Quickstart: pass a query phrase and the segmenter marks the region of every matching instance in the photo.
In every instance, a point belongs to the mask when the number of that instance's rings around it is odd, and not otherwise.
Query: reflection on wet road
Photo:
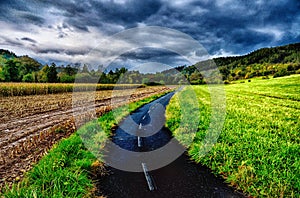
[[[98,189],[100,189],[101,193],[108,197],[128,197],[132,198],[139,197],[178,197],[182,198],[187,197],[244,197],[243,195],[235,191],[224,183],[222,179],[216,177],[205,167],[190,161],[188,156],[183,152],[176,160],[166,164],[163,168],[158,165],[171,156],[174,151],[184,151],[184,149],[177,141],[173,139],[172,150],[164,149],[165,145],[170,144],[172,137],[170,131],[164,127],[165,119],[165,108],[174,93],[170,93],[140,108],[125,119],[114,132],[112,142],[115,144],[106,146],[105,161],[110,162],[113,167],[109,167],[111,174],[103,179],[98,185]],[[144,153],[152,153],[159,150],[160,152],[145,157]],[[133,172],[124,171],[129,169]]]

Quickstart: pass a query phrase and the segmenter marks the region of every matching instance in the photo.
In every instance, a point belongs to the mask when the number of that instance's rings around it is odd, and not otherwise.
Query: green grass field
[[[196,135],[192,144],[189,148],[189,153],[192,159],[211,168],[214,173],[222,175],[227,182],[249,195],[257,197],[300,197],[300,83],[300,74],[291,76],[266,80],[256,79],[249,82],[228,85],[224,86],[226,93],[226,117],[222,131],[216,143],[208,154],[202,157],[200,151],[210,120],[211,109],[210,95],[206,86],[193,86],[199,102],[200,116],[200,123]],[[181,112],[178,101],[178,97],[174,97],[167,108],[167,125],[178,139],[181,141],[186,134],[177,128],[180,121]]]

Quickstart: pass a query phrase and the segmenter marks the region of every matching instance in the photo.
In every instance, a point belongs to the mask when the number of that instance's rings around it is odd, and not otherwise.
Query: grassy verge
[[[28,173],[21,183],[13,186],[11,190],[7,189],[5,193],[1,196],[6,197],[77,197],[82,197],[88,193],[88,189],[92,187],[92,183],[88,178],[88,172],[90,169],[91,165],[95,160],[93,155],[85,149],[80,138],[77,134],[72,134],[69,138],[62,140],[59,144],[55,145],[47,155],[41,159],[37,165],[30,171]]]
[[[226,119],[221,133],[216,144],[206,156],[202,157],[200,151],[209,124],[211,111],[210,106],[211,103],[208,90],[205,86],[194,86],[193,88],[198,98],[200,111],[200,121],[197,133],[192,144],[189,148],[189,153],[192,159],[209,167],[216,174],[220,174],[225,178],[227,182],[248,194],[257,197],[300,197],[300,138],[299,134],[300,128],[300,106],[299,99],[300,75],[292,75],[294,76],[265,80],[259,80],[249,83],[237,84],[225,86],[226,94]],[[180,110],[175,96],[167,108],[167,126],[175,126],[179,122]],[[177,127],[168,127],[173,131],[175,136],[180,140],[183,136]]]
[[[42,158],[39,163],[34,166],[32,170],[28,172],[22,182],[16,184],[10,189],[5,189],[1,197],[13,197],[17,198],[22,197],[30,198],[41,197],[89,197],[93,186],[92,180],[90,178],[90,174],[97,170],[103,171],[103,164],[97,160],[95,156],[92,153],[97,151],[91,151],[86,149],[88,142],[83,143],[81,138],[85,138],[84,134],[89,134],[89,138],[92,133],[92,142],[99,141],[100,145],[95,149],[99,150],[104,144],[106,138],[111,135],[111,128],[115,126],[127,115],[143,105],[152,101],[163,95],[163,93],[146,98],[134,103],[115,109],[115,114],[112,112],[108,112],[96,120],[90,122],[79,129],[76,133],[61,141],[52,148],[47,155]]]

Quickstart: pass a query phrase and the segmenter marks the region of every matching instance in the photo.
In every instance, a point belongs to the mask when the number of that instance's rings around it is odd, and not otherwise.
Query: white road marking
[[[144,120],[146,117],[146,115],[144,115],[142,119]]]
[[[151,178],[148,172],[148,170],[146,164],[147,163],[142,163],[142,166],[146,180],[150,191],[152,191],[156,188],[154,188],[154,183]]]
[[[138,136],[138,147],[142,147],[142,141],[140,136]]]
[[[139,129],[142,129],[142,123],[139,124]]]

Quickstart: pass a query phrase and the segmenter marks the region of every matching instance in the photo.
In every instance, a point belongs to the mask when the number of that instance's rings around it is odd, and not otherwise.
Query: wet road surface
[[[220,198],[235,197],[244,197],[241,193],[237,192],[232,188],[227,186],[222,179],[215,176],[210,172],[208,168],[202,166],[191,161],[184,151],[184,149],[176,140],[172,138],[170,131],[163,126],[165,122],[164,112],[166,106],[174,93],[170,93],[140,108],[125,119],[115,131],[112,140],[113,144],[108,144],[106,148],[105,160],[109,167],[110,174],[102,179],[97,185],[99,193],[109,198],[120,197],[126,197],[130,198],[141,197],[145,198],[150,197],[158,198],[175,197],[181,198],[190,197],[216,197]],[[172,146],[168,148],[165,148],[167,144]],[[147,171],[145,173],[145,166]]]

